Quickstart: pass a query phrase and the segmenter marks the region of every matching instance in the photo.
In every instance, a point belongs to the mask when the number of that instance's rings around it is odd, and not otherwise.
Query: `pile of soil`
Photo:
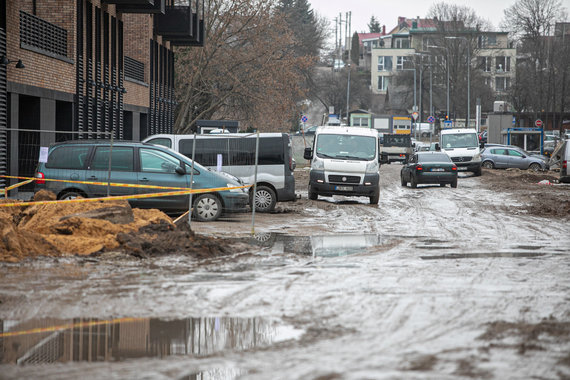
[[[132,209],[127,201],[101,201],[99,202],[35,204],[23,206],[0,207],[0,262],[16,262],[26,258],[45,256],[91,255],[112,251],[118,251],[138,257],[146,257],[171,253],[175,251],[197,257],[208,257],[226,254],[232,251],[228,243],[218,239],[196,236],[186,227],[177,227],[169,216],[158,210],[152,209]],[[55,200],[55,194],[45,191],[40,191],[34,197],[34,201]],[[22,202],[9,199],[1,199],[0,204]]]
[[[504,170],[490,169],[484,169],[480,178],[482,184],[487,188],[507,193],[517,200],[524,204],[522,210],[525,214],[544,217],[570,219],[570,186],[558,183],[559,174],[551,171],[542,171],[534,172],[529,170],[509,169]]]

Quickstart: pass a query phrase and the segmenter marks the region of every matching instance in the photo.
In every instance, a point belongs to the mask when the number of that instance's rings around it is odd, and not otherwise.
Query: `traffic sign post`
[[[419,112],[415,111],[413,113],[412,111],[412,116],[415,122],[417,120],[419,116]]]

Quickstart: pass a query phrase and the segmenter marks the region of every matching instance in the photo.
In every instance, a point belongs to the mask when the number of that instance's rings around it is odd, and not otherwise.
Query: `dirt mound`
[[[138,257],[147,257],[153,255],[171,253],[175,251],[189,253],[196,257],[206,257],[223,254],[230,251],[229,244],[210,238],[201,238],[182,228],[177,228],[166,214],[157,210],[132,209],[127,201],[102,201],[98,202],[43,204],[32,204],[28,206],[0,207],[0,261],[18,261],[25,258],[41,256],[87,255],[109,251],[122,251]],[[53,200],[55,196],[46,192],[37,194],[35,200]],[[10,199],[2,199],[0,204],[15,203]]]
[[[480,178],[482,184],[490,189],[499,190],[509,194],[519,201],[525,204],[523,207],[524,212],[530,215],[543,217],[566,218],[570,218],[570,186],[562,185],[558,185],[558,174],[550,171],[543,171],[535,172],[527,170],[509,169],[505,170],[487,169],[483,169],[483,174]]]

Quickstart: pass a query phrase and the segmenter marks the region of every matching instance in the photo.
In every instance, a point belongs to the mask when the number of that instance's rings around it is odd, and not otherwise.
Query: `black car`
[[[442,187],[449,183],[453,189],[457,187],[457,167],[451,160],[447,154],[440,152],[422,151],[414,154],[410,160],[402,167],[400,176],[402,186],[407,186],[408,181],[412,188],[416,188],[418,184],[438,184]]]

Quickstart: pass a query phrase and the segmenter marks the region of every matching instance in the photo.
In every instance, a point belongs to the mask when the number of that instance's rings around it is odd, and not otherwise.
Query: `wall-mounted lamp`
[[[17,61],[10,60],[4,55],[0,57],[0,65],[6,65],[4,66]],[[23,60],[19,59],[16,64],[15,67],[19,69],[21,69],[25,68],[25,66],[22,61]]]

